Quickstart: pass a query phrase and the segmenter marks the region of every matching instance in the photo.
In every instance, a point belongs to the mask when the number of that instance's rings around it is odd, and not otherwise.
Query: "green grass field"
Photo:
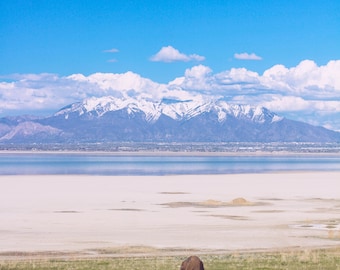
[[[200,255],[206,270],[238,269],[262,269],[280,269],[301,270],[305,269],[312,270],[334,270],[340,270],[340,247],[329,249],[274,252],[229,254],[219,255]],[[179,270],[181,263],[187,256],[139,256],[137,257],[125,257],[86,259],[50,259],[46,260],[38,259],[27,259],[11,261],[0,261],[0,270],[28,270],[32,269],[39,270],[45,269],[64,270],[105,270],[103,269],[122,270]]]

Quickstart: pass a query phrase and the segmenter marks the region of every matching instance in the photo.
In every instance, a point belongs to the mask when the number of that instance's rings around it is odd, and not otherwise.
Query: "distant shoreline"
[[[340,156],[340,152],[319,152],[285,151],[101,151],[103,150],[97,151],[78,150],[80,151],[72,150],[0,150],[0,154],[65,154],[76,155],[80,154],[89,155],[102,155],[125,156],[309,156],[313,155],[322,156]]]
[[[66,154],[103,154],[113,155],[158,156],[163,155],[172,156],[176,155],[181,156],[249,156],[304,155],[316,154],[327,155],[340,155],[340,143],[324,143],[302,142],[274,142],[270,143],[252,142],[160,142],[108,142],[104,143],[71,143],[65,144],[61,143],[39,144],[0,144],[0,153],[51,153],[55,154],[59,153]]]

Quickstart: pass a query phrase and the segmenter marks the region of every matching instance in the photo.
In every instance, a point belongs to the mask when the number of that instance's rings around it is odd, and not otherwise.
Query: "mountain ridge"
[[[104,96],[99,98],[91,97],[64,107],[51,116],[40,118],[17,116],[19,120],[4,118],[0,118],[0,143],[51,142],[69,143],[76,142],[154,142],[281,142],[340,142],[340,133],[323,128],[292,120],[282,117],[264,107],[247,105],[230,104],[222,99],[198,99],[182,100],[169,98],[156,101],[123,97]]]
[[[187,120],[202,113],[213,109],[219,112],[218,116],[220,121],[223,121],[225,116],[229,114],[237,117],[242,116],[248,118],[254,116],[254,121],[257,115],[261,115],[265,109],[269,114],[269,110],[260,106],[230,104],[222,100],[187,100],[163,99],[159,102],[143,100],[138,100],[131,98],[126,98],[122,99],[109,96],[98,98],[90,98],[86,99],[81,102],[74,103],[67,106],[58,111],[54,116],[62,115],[66,115],[69,113],[78,112],[79,116],[85,113],[89,113],[100,116],[110,111],[117,111],[121,109],[127,108],[129,113],[140,110],[146,115],[146,121],[151,122],[157,121],[161,114],[167,115],[175,120]],[[274,116],[272,121],[278,121],[282,119],[282,117],[270,112]],[[259,122],[263,120],[258,119]]]

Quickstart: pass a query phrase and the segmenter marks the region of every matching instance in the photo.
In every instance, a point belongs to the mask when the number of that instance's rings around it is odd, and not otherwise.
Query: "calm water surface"
[[[18,153],[10,154],[0,153],[0,175],[39,174],[78,174],[101,175],[155,175],[178,174],[220,174],[243,173],[257,173],[275,171],[340,171],[340,156],[311,155],[303,156],[186,156],[157,156],[125,155],[103,154],[86,154],[88,153],[74,154]]]

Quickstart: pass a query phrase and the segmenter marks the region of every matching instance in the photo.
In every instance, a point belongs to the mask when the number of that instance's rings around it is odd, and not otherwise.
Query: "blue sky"
[[[75,76],[70,84],[70,76],[77,74],[87,77],[97,73],[117,75],[123,80],[128,72],[139,75],[133,80],[150,80],[156,84],[173,85],[176,80],[176,87],[188,92],[203,89],[230,98],[231,102],[248,102],[257,105],[265,105],[280,114],[291,118],[340,130],[340,91],[339,87],[340,67],[340,0],[281,1],[257,0],[161,1],[57,0],[0,0],[0,108],[0,116],[24,112],[52,112],[62,105],[93,94],[104,95],[108,91],[92,91],[73,89]],[[194,72],[195,86],[187,83]],[[231,89],[221,87],[227,82],[236,86]],[[79,94],[68,94],[73,91]]]

